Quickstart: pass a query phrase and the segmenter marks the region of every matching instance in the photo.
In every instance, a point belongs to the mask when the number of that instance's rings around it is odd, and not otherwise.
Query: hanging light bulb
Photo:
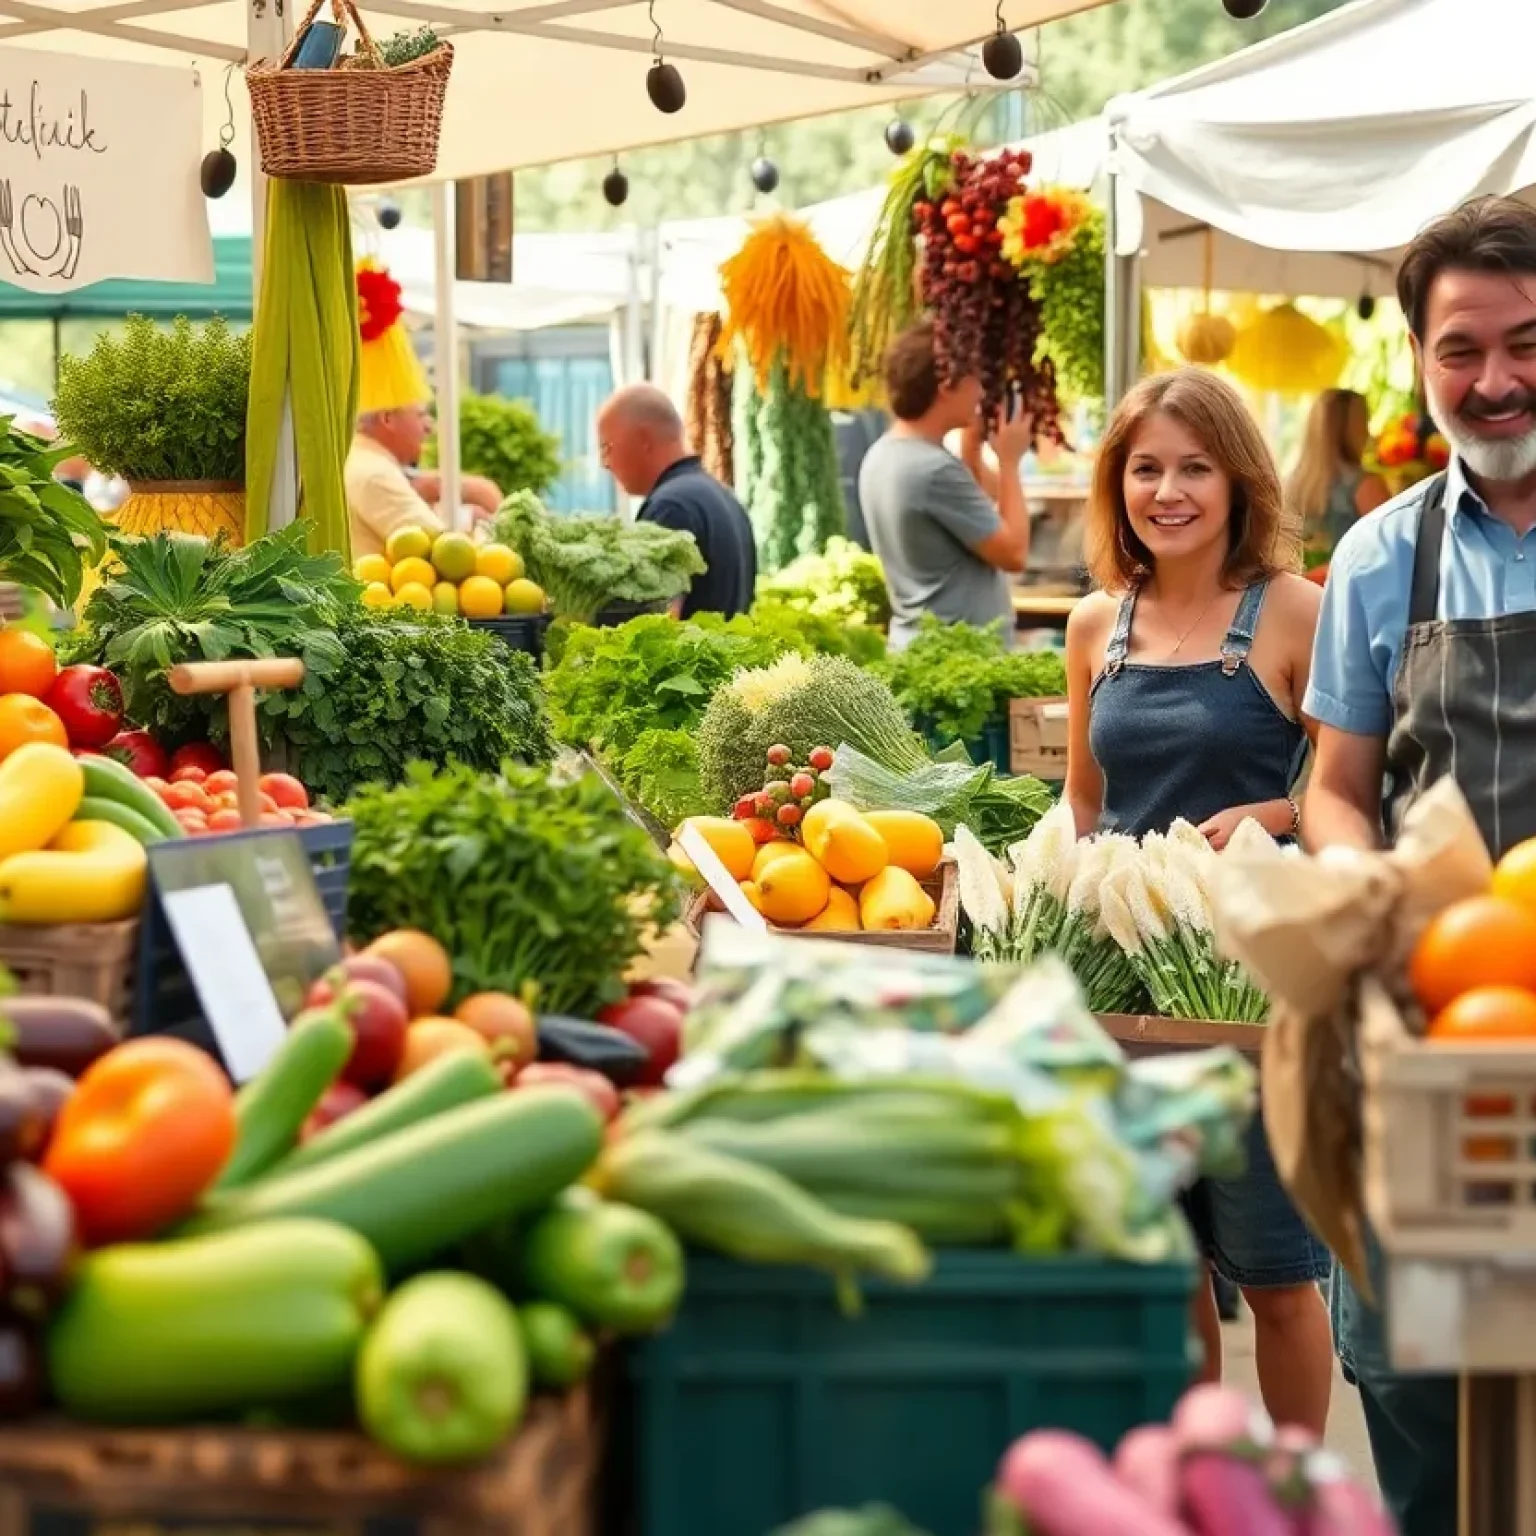
[[[611,206],[617,208],[623,206],[629,196],[629,179],[616,163],[603,179],[602,186],[602,193],[606,202]]]
[[[387,231],[394,230],[401,224],[403,215],[400,207],[395,201],[384,199],[378,203],[376,210],[376,218],[381,228]]]
[[[1229,17],[1239,20],[1250,20],[1255,18],[1266,8],[1267,0],[1223,0],[1224,9]]]
[[[913,148],[915,141],[914,131],[909,123],[900,117],[895,117],[886,125],[884,133],[886,145],[893,155],[903,156]]]
[[[230,148],[235,136],[233,102],[230,93],[233,66],[228,66],[225,72],[226,123],[220,128],[219,147],[203,156],[200,167],[200,187],[205,198],[216,200],[227,194],[234,182],[237,172],[237,162]]]
[[[1019,40],[1008,28],[1003,16],[1003,0],[998,0],[995,16],[996,31],[983,47],[983,63],[989,75],[998,80],[1011,80],[1017,78],[1023,68],[1023,51]]]
[[[765,155],[760,155],[751,163],[750,176],[757,190],[765,194],[771,193],[777,188],[780,178],[779,170],[775,162]]]
[[[1359,318],[1363,321],[1371,321],[1376,311],[1376,299],[1367,292],[1361,294],[1357,302],[1356,311]]]
[[[648,17],[654,29],[654,59],[646,79],[647,93],[653,105],[661,112],[670,115],[680,111],[686,103],[686,87],[678,69],[663,59],[663,32],[655,16],[655,0],[649,0]]]

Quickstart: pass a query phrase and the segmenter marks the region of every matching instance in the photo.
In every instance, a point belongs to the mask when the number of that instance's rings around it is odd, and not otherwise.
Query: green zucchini
[[[214,1189],[221,1192],[249,1183],[274,1165],[292,1149],[306,1118],[340,1074],[355,1042],[352,1029],[337,1012],[313,1009],[298,1016],[291,1025],[280,1048],[264,1070],[242,1087],[236,1099],[237,1136],[235,1147]]]
[[[331,1125],[281,1159],[271,1173],[281,1178],[353,1151],[460,1106],[502,1093],[503,1084],[489,1057],[468,1048],[449,1051],[365,1105]]]
[[[101,821],[110,823],[126,831],[146,847],[167,839],[167,834],[136,810],[120,801],[87,795],[83,798],[73,819],[77,821]]]
[[[572,1089],[539,1086],[468,1104],[316,1165],[285,1175],[276,1172],[217,1201],[193,1219],[187,1231],[200,1234],[253,1225],[284,1217],[309,1216],[334,1221],[362,1235],[378,1252],[387,1272],[396,1275],[501,1219],[546,1205],[557,1193],[580,1178],[594,1162],[602,1141],[602,1121],[590,1102]]]
[[[153,790],[125,766],[106,756],[87,756],[79,759],[84,778],[86,796],[96,799],[112,800],[128,807],[161,831],[166,838],[181,838],[186,834],[170,810]]]

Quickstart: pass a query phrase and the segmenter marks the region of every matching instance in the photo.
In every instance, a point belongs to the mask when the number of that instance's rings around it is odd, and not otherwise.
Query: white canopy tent
[[[1196,71],[1111,104],[1115,277],[1123,299],[1133,285],[1136,257],[1142,282],[1168,286],[1197,285],[1210,230],[1214,287],[1246,291],[1338,295],[1391,294],[1400,248],[1434,216],[1481,192],[1521,193],[1536,183],[1536,93],[1529,64],[1536,47],[1536,5],[1529,0],[1357,0],[1351,5]],[[1122,333],[1134,347],[1134,327]]]

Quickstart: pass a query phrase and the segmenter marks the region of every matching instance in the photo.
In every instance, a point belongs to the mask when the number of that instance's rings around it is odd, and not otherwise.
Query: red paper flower
[[[385,270],[369,264],[363,264],[357,269],[356,280],[359,303],[359,330],[362,341],[369,342],[376,340],[398,321],[403,313],[402,288]]]

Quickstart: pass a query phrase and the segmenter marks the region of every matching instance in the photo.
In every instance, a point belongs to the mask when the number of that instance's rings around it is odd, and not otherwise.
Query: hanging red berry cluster
[[[924,241],[920,277],[923,304],[933,314],[939,363],[948,382],[977,376],[984,389],[983,411],[989,422],[1010,393],[1017,392],[1041,435],[1060,442],[1055,376],[1048,358],[1035,359],[1042,328],[1041,313],[1027,280],[1003,256],[1000,223],[1012,199],[1021,196],[1032,161],[1027,150],[1003,150],[984,159],[958,151],[951,157],[949,183],[942,196],[913,207],[914,231]]]

